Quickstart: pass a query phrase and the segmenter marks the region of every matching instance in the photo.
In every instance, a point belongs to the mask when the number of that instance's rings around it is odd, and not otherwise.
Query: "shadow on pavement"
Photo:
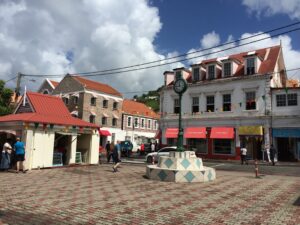
[[[297,200],[292,204],[295,206],[300,206],[300,195]]]

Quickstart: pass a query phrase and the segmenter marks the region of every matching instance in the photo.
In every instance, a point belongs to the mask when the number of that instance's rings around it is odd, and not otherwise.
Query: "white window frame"
[[[139,128],[139,117],[134,117],[133,121],[134,125],[133,123],[134,128]],[[137,124],[136,122],[137,119]]]
[[[155,131],[156,130],[158,129],[158,121],[156,120],[152,121],[154,122],[154,127],[153,125]]]
[[[215,79],[216,77],[216,65],[214,64],[211,64],[207,65],[207,70],[206,68],[207,74],[207,80]],[[213,78],[210,78],[209,75],[209,69],[210,67],[214,67],[214,73]]]
[[[200,67],[195,67],[193,68],[192,69],[193,77],[193,81],[195,81],[196,82],[201,80],[201,71]],[[199,70],[198,78],[196,81],[195,77],[194,70],[197,69]]]
[[[127,127],[132,127],[133,119],[132,121],[132,116],[127,116],[127,125],[126,123]],[[128,121],[130,118],[130,125],[128,125]]]
[[[246,57],[245,60],[246,61],[245,64],[244,74],[247,75],[252,75],[257,73],[257,57],[255,56],[251,56],[253,57]],[[249,74],[247,73],[248,65],[248,60],[251,60],[249,59],[254,59],[254,72],[253,74]]]
[[[206,95],[206,112],[210,112],[207,110],[208,106],[212,106],[213,105],[214,106],[214,110],[209,113],[217,111],[216,110],[216,96],[214,95]],[[208,97],[213,97],[214,101],[212,105],[210,102],[208,105],[208,100],[207,102]]]
[[[146,128],[145,124],[146,126],[145,122],[145,118],[141,118],[140,121],[141,119],[141,128],[144,129]]]
[[[224,63],[223,61],[222,70],[222,77],[228,77],[232,76],[233,72],[233,67],[232,69],[233,65],[231,61],[225,61]],[[225,64],[230,64],[230,74],[226,76],[225,75]]]
[[[151,129],[151,125],[152,123],[151,119],[148,119],[147,122],[147,129]]]

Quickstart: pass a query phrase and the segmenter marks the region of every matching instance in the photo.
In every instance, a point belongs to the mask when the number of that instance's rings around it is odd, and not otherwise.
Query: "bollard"
[[[258,163],[256,158],[254,163],[255,167],[255,177],[258,178],[259,178],[258,171]]]

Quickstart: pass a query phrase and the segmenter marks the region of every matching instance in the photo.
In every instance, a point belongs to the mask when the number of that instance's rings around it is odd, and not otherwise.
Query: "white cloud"
[[[219,34],[216,34],[215,31],[210,32],[212,33],[208,33],[204,35],[200,42],[201,42],[201,43],[202,48],[210,48],[215,46],[219,44],[220,44],[220,39]]]
[[[298,59],[300,58],[300,51],[293,49],[292,43],[292,39],[287,35],[283,35],[278,37],[270,38],[270,34],[263,34],[258,36],[257,35],[262,33],[261,31],[256,33],[245,33],[241,35],[238,39],[243,39],[248,38],[248,39],[234,43],[233,43],[207,51],[201,51],[203,48],[203,45],[199,48],[194,48],[188,51],[191,53],[195,51],[200,51],[200,52],[189,55],[188,57],[193,57],[200,56],[204,54],[208,54],[209,55],[191,59],[190,58],[189,63],[192,64],[199,63],[204,59],[208,59],[217,57],[221,57],[241,52],[254,50],[273,46],[277,45],[282,44],[283,54],[285,62],[286,68],[287,70],[297,68],[299,67]],[[287,74],[294,77],[291,78],[300,78],[300,71],[296,72],[291,72]],[[233,41],[233,36],[230,35],[227,39],[227,43]],[[224,49],[231,48],[232,47],[234,48],[227,50],[223,51],[221,50]],[[265,40],[260,41],[258,40],[266,38]],[[255,38],[250,38],[251,36],[256,36]],[[214,53],[214,52],[222,51],[219,53]],[[240,45],[244,45],[240,47],[236,47]],[[202,36],[205,37],[206,35]]]
[[[156,36],[162,27],[157,8],[150,6],[147,0],[80,0],[76,1],[68,0],[37,1],[21,0],[2,0],[0,4],[0,62],[1,68],[0,79],[8,80],[19,72],[30,74],[64,74],[68,73],[102,70],[163,59],[167,56],[158,53],[153,43]],[[129,92],[134,91],[152,90],[163,84],[163,71],[173,69],[174,65],[120,74],[92,78],[101,82],[106,82],[121,91]],[[38,79],[37,86],[29,83],[24,79],[22,86],[26,85],[34,89],[41,83],[43,79]],[[68,57],[71,51],[72,57]],[[11,87],[14,82],[10,82]]]
[[[271,16],[275,14],[286,14],[292,19],[299,19],[300,17],[300,0],[249,0],[243,0],[243,4],[248,7],[248,9],[251,13],[254,12],[258,17],[262,15],[269,16]]]

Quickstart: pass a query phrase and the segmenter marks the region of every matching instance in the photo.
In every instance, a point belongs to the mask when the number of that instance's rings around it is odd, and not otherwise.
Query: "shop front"
[[[242,127],[238,127],[238,134],[240,139],[241,147],[245,147],[247,150],[247,154],[248,158],[253,159],[263,159],[267,156],[263,155],[264,152],[262,147],[263,145],[263,127],[261,126],[240,126]]]
[[[274,128],[272,131],[272,135],[274,139],[275,149],[276,147],[277,152],[277,156],[279,161],[295,161],[300,160],[300,129],[298,128]]]
[[[234,134],[234,128],[232,127],[212,127],[210,131],[209,148],[208,156],[209,158],[222,159],[235,159],[236,155],[235,147]]]
[[[207,154],[208,150],[207,139],[206,127],[189,127],[184,129],[184,137],[186,140],[186,147],[188,150],[195,151],[196,154],[198,155],[203,154]]]
[[[167,128],[165,132],[165,137],[167,140],[167,146],[175,146],[177,145],[178,129],[179,128]]]

